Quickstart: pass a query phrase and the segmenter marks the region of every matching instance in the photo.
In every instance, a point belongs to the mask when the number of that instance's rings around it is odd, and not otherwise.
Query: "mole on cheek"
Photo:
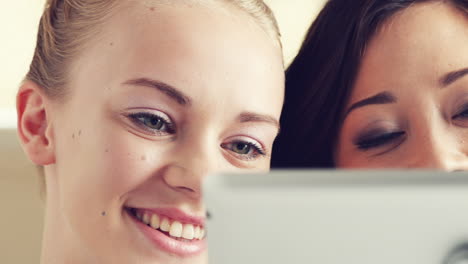
[[[106,215],[106,212],[104,211],[102,211],[101,215],[104,216]]]
[[[109,149],[105,149],[105,152],[108,153],[109,151]]]

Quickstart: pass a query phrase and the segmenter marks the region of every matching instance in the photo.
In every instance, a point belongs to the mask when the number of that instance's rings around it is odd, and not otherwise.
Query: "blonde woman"
[[[202,203],[200,186],[206,174],[217,171],[268,170],[272,145],[278,131],[278,122],[283,101],[283,68],[278,29],[272,14],[262,1],[248,0],[202,0],[172,1],[146,0],[53,0],[48,2],[40,23],[36,50],[30,69],[17,95],[18,131],[23,148],[30,160],[44,169],[46,210],[41,263],[191,263],[205,263],[207,255],[204,230],[205,210]]]

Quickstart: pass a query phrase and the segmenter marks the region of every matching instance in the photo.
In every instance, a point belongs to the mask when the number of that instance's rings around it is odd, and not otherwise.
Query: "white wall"
[[[15,96],[18,86],[28,69],[34,49],[38,22],[45,0],[1,0],[4,5],[0,9],[0,106],[0,206],[2,213],[0,219],[0,263],[38,263],[40,248],[41,231],[43,212],[43,205],[39,196],[38,177],[32,164],[26,160],[20,147],[14,130],[16,121],[15,110]],[[266,0],[276,14],[283,37],[285,60],[287,64],[292,60],[298,49],[308,26],[323,4],[324,0]]]
[[[10,1],[6,0],[2,0],[2,8],[0,8],[0,35],[1,37],[0,46],[0,128],[14,126],[14,114],[15,94],[18,86],[28,69],[33,53],[37,31],[37,27],[43,6],[45,2],[44,0],[16,0]]]
[[[282,39],[284,50],[284,55],[286,64],[289,65],[289,64],[295,56],[299,48],[305,34],[309,26],[318,13],[321,9],[325,2],[325,0],[264,0],[273,10],[277,18],[282,35]]]

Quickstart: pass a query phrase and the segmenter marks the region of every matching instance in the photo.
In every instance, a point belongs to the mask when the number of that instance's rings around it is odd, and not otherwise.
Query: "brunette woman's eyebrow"
[[[356,109],[359,108],[369,105],[378,104],[386,104],[395,103],[397,102],[397,98],[391,92],[385,91],[372,96],[367,98],[366,98],[355,103],[349,107],[345,114],[345,118],[351,112]]]
[[[160,81],[154,80],[147,78],[138,78],[125,81],[123,84],[130,85],[142,86],[147,87],[154,88],[165,94],[175,101],[179,104],[185,106],[190,106],[192,103],[192,99],[176,88],[166,83]]]
[[[466,75],[468,75],[468,68],[466,68],[459,70],[450,72],[446,74],[440,79],[440,83],[442,87],[445,87],[455,82],[460,79]]]

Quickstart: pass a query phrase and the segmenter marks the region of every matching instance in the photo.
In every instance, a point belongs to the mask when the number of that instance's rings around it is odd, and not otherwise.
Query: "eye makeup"
[[[380,122],[375,122],[368,127],[364,129],[360,132],[357,135],[352,141],[356,148],[360,151],[382,150],[375,155],[380,155],[388,152],[396,148],[405,140],[406,136],[406,131],[397,127],[385,125]]]
[[[130,123],[134,127],[142,132],[151,136],[163,136],[172,135],[176,133],[176,125],[168,115],[160,111],[152,109],[138,109],[130,109],[122,114]]]
[[[175,132],[174,125],[169,119],[157,114],[146,112],[139,112],[137,113],[128,114],[127,117],[131,119],[136,125],[151,133],[158,134],[172,134]]]
[[[221,147],[231,152],[235,156],[243,160],[247,160],[248,161],[257,159],[260,156],[266,156],[266,152],[265,151],[258,143],[240,140],[235,140],[228,143],[225,143],[221,144]]]
[[[465,92],[464,94],[460,95],[461,94],[454,95],[455,99],[447,104],[449,106],[449,113],[446,118],[450,118],[450,122],[455,125],[457,126],[464,127],[468,127],[468,93]],[[455,103],[450,103],[453,102]]]
[[[457,109],[454,112],[454,116],[453,114],[452,119],[461,118],[468,118],[468,98],[463,98],[465,99],[463,103],[459,104],[461,106],[455,108]]]

